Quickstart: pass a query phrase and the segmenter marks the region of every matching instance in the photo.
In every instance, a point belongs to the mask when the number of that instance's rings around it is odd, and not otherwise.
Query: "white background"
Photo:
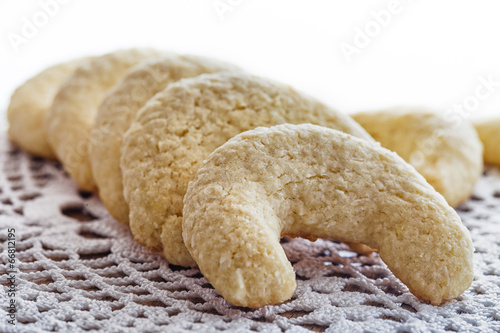
[[[52,16],[44,14],[44,6],[57,0],[26,1],[0,0],[0,130],[6,129],[5,111],[11,94],[17,85],[51,64],[88,54],[100,54],[120,48],[144,46],[215,57],[235,63],[253,73],[282,81],[319,98],[338,109],[348,112],[381,108],[397,105],[422,105],[444,111],[469,103],[465,117],[500,111],[500,5],[499,1],[415,0],[353,1],[229,0],[111,1],[67,0],[57,8],[52,5]],[[40,26],[18,46],[11,39],[23,37],[23,28],[27,21]],[[359,52],[346,58],[340,47],[349,44]],[[377,23],[375,16],[387,13],[390,8],[398,9],[381,23]],[[481,82],[488,79],[499,83],[488,91]],[[474,97],[477,89],[482,89],[481,101]],[[367,28],[371,37],[358,37]]]

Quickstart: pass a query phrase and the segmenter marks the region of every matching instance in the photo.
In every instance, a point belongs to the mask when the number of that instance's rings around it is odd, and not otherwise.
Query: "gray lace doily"
[[[283,304],[256,309],[240,308],[227,303],[203,278],[198,270],[169,265],[161,256],[149,252],[134,241],[129,230],[110,218],[97,197],[87,193],[79,192],[58,163],[46,161],[28,155],[13,146],[2,136],[0,140],[0,223],[2,291],[0,295],[0,332],[305,332],[309,331],[330,332],[442,332],[500,332],[500,171],[489,168],[477,186],[474,196],[458,210],[462,219],[471,232],[475,247],[475,279],[470,289],[457,299],[438,307],[419,302],[398,279],[394,277],[377,255],[357,255],[342,243],[324,240],[313,242],[301,239],[283,239],[283,245],[296,271],[298,286],[293,298]],[[7,234],[9,228],[15,228],[16,248],[16,326],[7,323],[8,283],[6,278],[8,269]]]

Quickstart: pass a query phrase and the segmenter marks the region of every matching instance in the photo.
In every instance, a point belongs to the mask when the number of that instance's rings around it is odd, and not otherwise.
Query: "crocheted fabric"
[[[330,332],[425,332],[429,331],[484,332],[500,332],[500,172],[490,167],[477,186],[474,196],[458,209],[463,221],[471,232],[475,248],[475,279],[470,289],[457,299],[437,307],[419,302],[387,268],[377,254],[359,255],[350,251],[348,246],[339,242],[325,240],[283,239],[283,246],[296,271],[298,286],[293,298],[283,304],[256,309],[236,307],[226,302],[203,277],[199,270],[170,265],[160,255],[151,253],[135,242],[129,230],[111,218],[95,195],[79,191],[57,162],[46,161],[26,154],[13,146],[2,136],[0,140],[0,224],[2,292],[0,296],[0,332],[223,332],[305,332],[309,331]],[[16,264],[10,267],[8,247],[14,236]],[[15,300],[15,325],[9,323],[9,303]],[[15,296],[9,292],[12,275],[15,279]]]

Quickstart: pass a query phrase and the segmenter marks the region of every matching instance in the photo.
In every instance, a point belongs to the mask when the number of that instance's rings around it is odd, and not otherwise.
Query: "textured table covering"
[[[2,136],[0,140],[0,267],[2,290],[0,294],[0,332],[246,332],[389,332],[500,332],[500,171],[489,167],[477,186],[474,196],[458,209],[462,219],[471,232],[475,248],[475,279],[470,289],[457,299],[438,307],[419,302],[398,279],[394,277],[377,255],[357,255],[342,243],[324,240],[283,239],[282,243],[296,271],[298,286],[293,298],[283,304],[256,309],[240,308],[227,303],[203,278],[199,270],[169,265],[161,256],[149,252],[134,241],[129,230],[110,217],[96,196],[79,191],[57,163],[35,158],[15,148]],[[16,254],[15,273],[16,297],[9,297],[8,231],[15,228]],[[9,324],[7,304],[15,298],[16,310],[15,325]]]

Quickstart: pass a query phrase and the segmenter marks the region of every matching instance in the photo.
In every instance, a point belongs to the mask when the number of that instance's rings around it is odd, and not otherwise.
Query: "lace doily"
[[[284,239],[282,243],[296,271],[298,286],[293,298],[283,304],[256,309],[236,307],[226,302],[204,279],[198,270],[169,265],[160,255],[150,253],[134,241],[129,230],[110,217],[96,196],[79,191],[58,163],[43,160],[26,154],[13,146],[2,135],[0,142],[0,223],[2,292],[0,296],[0,332],[259,332],[383,332],[387,331],[406,332],[500,332],[500,171],[489,168],[478,184],[474,196],[458,210],[464,222],[471,232],[475,248],[475,279],[470,289],[457,299],[438,307],[420,303],[387,268],[377,255],[356,255],[343,243],[324,240]],[[9,285],[8,276],[8,230],[14,228],[16,251],[15,295],[16,313],[15,325],[8,324]]]

